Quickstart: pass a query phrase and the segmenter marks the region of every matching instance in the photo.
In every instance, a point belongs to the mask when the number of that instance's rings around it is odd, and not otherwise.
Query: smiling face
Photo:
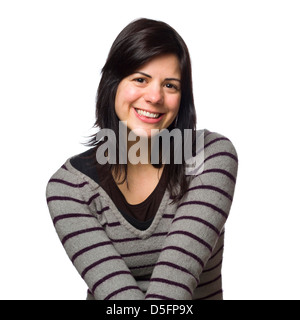
[[[156,57],[149,62],[139,68],[132,74],[124,78],[120,83],[117,90],[115,101],[115,111],[120,121],[127,121],[127,125],[128,129],[132,130],[143,129],[149,138],[151,134],[151,129],[164,129],[169,127],[176,117],[179,111],[181,96],[181,72],[179,62],[177,55],[169,54]]]

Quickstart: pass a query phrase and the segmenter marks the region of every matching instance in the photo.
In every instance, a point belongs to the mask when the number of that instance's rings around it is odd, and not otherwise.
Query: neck
[[[142,136],[136,135],[131,131],[127,136],[127,165],[130,166],[137,166],[139,167],[147,165],[150,167],[152,166],[151,161],[151,138]]]

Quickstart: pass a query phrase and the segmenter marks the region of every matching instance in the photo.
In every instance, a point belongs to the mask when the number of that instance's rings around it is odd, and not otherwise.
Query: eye
[[[132,81],[138,82],[137,83],[143,84],[147,81],[143,78],[136,78]]]
[[[181,89],[176,85],[171,83],[167,83],[166,85],[165,83],[166,88],[170,89],[174,91],[178,91]]]

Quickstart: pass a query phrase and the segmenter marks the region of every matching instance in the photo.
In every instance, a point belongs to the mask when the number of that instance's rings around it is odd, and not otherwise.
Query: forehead
[[[155,57],[149,61],[145,64],[139,67],[136,71],[142,71],[149,74],[150,75],[164,75],[167,77],[175,77],[180,78],[181,73],[179,60],[177,56],[174,54],[165,54],[167,55],[163,55]]]

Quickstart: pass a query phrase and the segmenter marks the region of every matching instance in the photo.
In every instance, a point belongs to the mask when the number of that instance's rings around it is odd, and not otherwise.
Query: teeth
[[[158,113],[150,113],[150,112],[138,109],[136,109],[137,113],[140,115],[141,115],[151,118],[157,118],[161,115]]]

